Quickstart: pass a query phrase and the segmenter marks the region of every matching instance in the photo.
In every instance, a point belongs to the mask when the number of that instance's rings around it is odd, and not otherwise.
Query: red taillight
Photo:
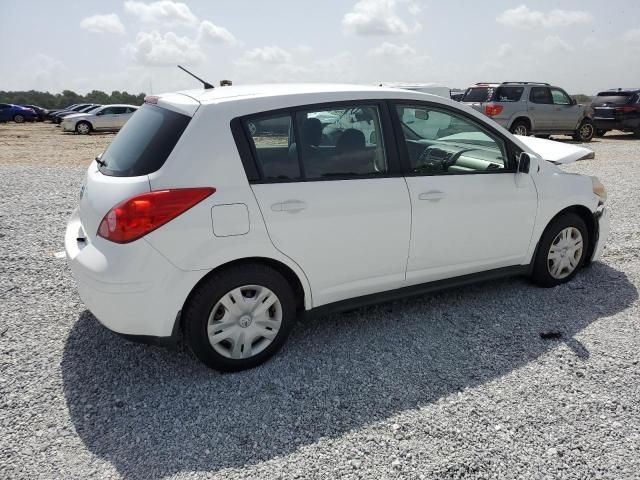
[[[145,96],[144,101],[146,103],[153,104],[157,104],[159,100],[159,97],[157,96]]]
[[[616,112],[623,113],[630,113],[636,111],[636,107],[632,106],[622,106],[620,107],[616,107],[615,110]]]
[[[194,188],[154,191],[136,196],[122,202],[115,206],[105,215],[100,224],[97,234],[106,239],[118,243],[127,243],[138,239],[173,219],[214,193],[217,189],[208,187]]]
[[[503,110],[503,106],[498,104],[488,103],[485,107],[485,114],[488,116],[494,116],[500,114]]]

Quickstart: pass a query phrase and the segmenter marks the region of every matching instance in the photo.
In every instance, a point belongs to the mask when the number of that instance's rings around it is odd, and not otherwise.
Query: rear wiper
[[[106,162],[101,160],[101,156],[103,155],[99,155],[95,157],[95,161],[101,166],[104,167],[106,166]]]

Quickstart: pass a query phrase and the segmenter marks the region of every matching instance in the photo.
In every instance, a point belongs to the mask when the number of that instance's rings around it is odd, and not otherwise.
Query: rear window
[[[463,102],[484,102],[489,101],[492,95],[494,88],[492,87],[473,87],[468,89],[467,90],[462,99]]]
[[[117,135],[101,157],[103,164],[99,167],[102,174],[114,176],[138,176],[152,173],[161,168],[170,154],[190,121],[191,117],[153,105],[146,104],[140,108],[131,117]]]
[[[629,103],[634,94],[635,93],[629,92],[600,92],[594,100],[593,104],[598,104],[611,103],[620,105]]]

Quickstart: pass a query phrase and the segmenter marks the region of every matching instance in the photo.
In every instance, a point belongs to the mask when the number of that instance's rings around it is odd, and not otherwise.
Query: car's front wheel
[[[82,121],[77,123],[75,129],[78,134],[88,134],[92,131],[92,127],[90,123],[85,121]]]
[[[588,232],[584,221],[576,213],[566,213],[553,220],[542,235],[534,261],[532,279],[539,285],[545,287],[552,287],[571,280],[576,274],[578,270],[584,263],[589,243]]]
[[[21,114],[18,114],[14,115],[13,119],[15,123],[24,123],[25,119],[25,117]]]
[[[581,124],[578,129],[573,136],[574,140],[582,142],[587,142],[591,141],[595,133],[595,128],[592,121],[586,118]]]
[[[186,305],[183,314],[184,337],[186,342],[198,359],[213,369],[227,372],[247,369],[260,365],[276,353],[284,343],[292,328],[296,318],[296,301],[291,287],[286,279],[277,271],[265,265],[253,264],[234,267],[212,275],[196,288]]]

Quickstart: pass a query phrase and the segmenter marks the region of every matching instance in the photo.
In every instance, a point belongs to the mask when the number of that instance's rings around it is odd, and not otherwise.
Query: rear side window
[[[464,102],[485,102],[490,100],[494,91],[493,87],[474,87],[467,89],[461,101]]]
[[[170,154],[186,128],[191,118],[185,115],[153,105],[145,104],[130,118],[114,139],[100,159],[104,164],[100,166],[100,170],[104,175],[119,176],[137,176],[149,174],[160,169]]]
[[[553,99],[551,95],[550,89],[546,87],[532,87],[529,100],[534,103],[543,104],[553,104]]]
[[[497,88],[494,100],[498,102],[515,102],[520,101],[523,93],[524,89],[523,87],[503,87],[505,86]]]
[[[273,116],[255,117],[245,123],[245,127],[250,136],[252,145],[262,178],[266,180],[293,180],[301,178],[297,154],[295,146],[291,141],[291,117],[288,113]]]

